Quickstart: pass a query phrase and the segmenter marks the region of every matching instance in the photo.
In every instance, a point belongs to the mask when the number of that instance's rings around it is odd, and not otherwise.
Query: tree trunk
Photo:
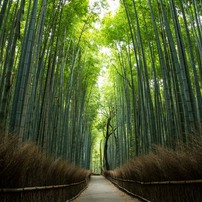
[[[108,150],[108,142],[109,138],[112,133],[110,133],[109,129],[110,125],[111,117],[109,117],[107,123],[106,138],[105,136],[106,140],[105,138],[104,153],[105,165],[105,169],[108,170],[110,169],[109,165],[107,152]]]

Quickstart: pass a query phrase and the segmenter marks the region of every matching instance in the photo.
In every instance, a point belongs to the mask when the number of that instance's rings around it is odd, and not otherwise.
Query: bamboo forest
[[[198,202],[202,201],[202,73],[202,0],[33,0],[0,0],[0,202],[47,202],[63,202],[73,200],[85,189],[94,177],[101,175],[121,189],[142,201],[177,202]]]

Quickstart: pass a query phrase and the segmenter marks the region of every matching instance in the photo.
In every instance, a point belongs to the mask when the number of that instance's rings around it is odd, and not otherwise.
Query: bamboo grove
[[[120,5],[115,14],[109,13],[100,19],[99,13],[108,1],[97,1],[94,9],[89,9],[89,1],[47,0],[26,1],[22,0],[5,0],[0,2],[0,125],[1,129],[6,136],[16,133],[19,135],[19,142],[30,140],[35,143],[49,153],[70,161],[85,168],[89,169],[93,143],[96,139],[96,135],[100,130],[104,131],[103,140],[100,145],[100,151],[96,153],[97,159],[100,155],[101,162],[110,169],[117,167],[129,159],[148,153],[155,144],[175,149],[175,145],[179,142],[188,143],[193,137],[201,135],[202,105],[201,87],[202,75],[202,0],[121,0]],[[102,89],[98,87],[97,82],[98,76],[103,66],[108,70],[109,80],[104,84]],[[101,57],[99,53],[102,47],[110,48],[110,54]],[[93,24],[97,22],[101,25],[96,28]],[[98,115],[101,111],[103,115]]]
[[[128,159],[148,153],[152,149],[153,145],[160,145],[174,149],[176,144],[180,142],[188,143],[192,138],[201,134],[202,107],[201,87],[202,75],[202,46],[201,25],[202,1],[182,0],[184,1],[164,0],[122,0],[118,13],[114,16],[110,16],[110,14],[103,19],[104,23],[103,31],[106,37],[106,42],[113,52],[109,66],[109,72],[112,82],[111,88],[114,93],[110,97],[111,101],[111,111],[115,115],[111,116],[111,131],[108,146],[108,158],[110,163],[109,168],[114,168],[125,162]]]
[[[17,133],[19,136],[19,142],[30,140],[35,143],[48,153],[53,154],[57,157],[70,160],[69,161],[82,167],[89,168],[90,164],[91,142],[91,128],[93,120],[96,114],[96,106],[93,101],[92,95],[96,88],[95,86],[96,80],[99,70],[96,64],[96,59],[93,59],[92,51],[88,51],[89,46],[83,43],[85,36],[85,32],[88,32],[89,24],[96,16],[88,10],[88,1],[44,0],[29,1],[21,0],[14,1],[10,0],[6,1],[0,1],[0,41],[1,45],[0,54],[0,101],[1,129],[6,136]]]

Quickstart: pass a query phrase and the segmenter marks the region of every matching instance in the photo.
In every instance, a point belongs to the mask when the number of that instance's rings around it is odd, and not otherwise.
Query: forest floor
[[[91,179],[87,189],[76,199],[75,198],[74,202],[140,202],[139,200],[128,195],[121,191],[117,188],[110,182],[102,176],[91,176]]]

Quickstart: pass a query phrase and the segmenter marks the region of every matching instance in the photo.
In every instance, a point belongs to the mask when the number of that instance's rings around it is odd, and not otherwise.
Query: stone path
[[[76,199],[75,198],[74,202],[140,202],[140,200],[133,198],[121,191],[117,188],[110,182],[107,180],[102,176],[91,176],[91,179],[87,189]]]

